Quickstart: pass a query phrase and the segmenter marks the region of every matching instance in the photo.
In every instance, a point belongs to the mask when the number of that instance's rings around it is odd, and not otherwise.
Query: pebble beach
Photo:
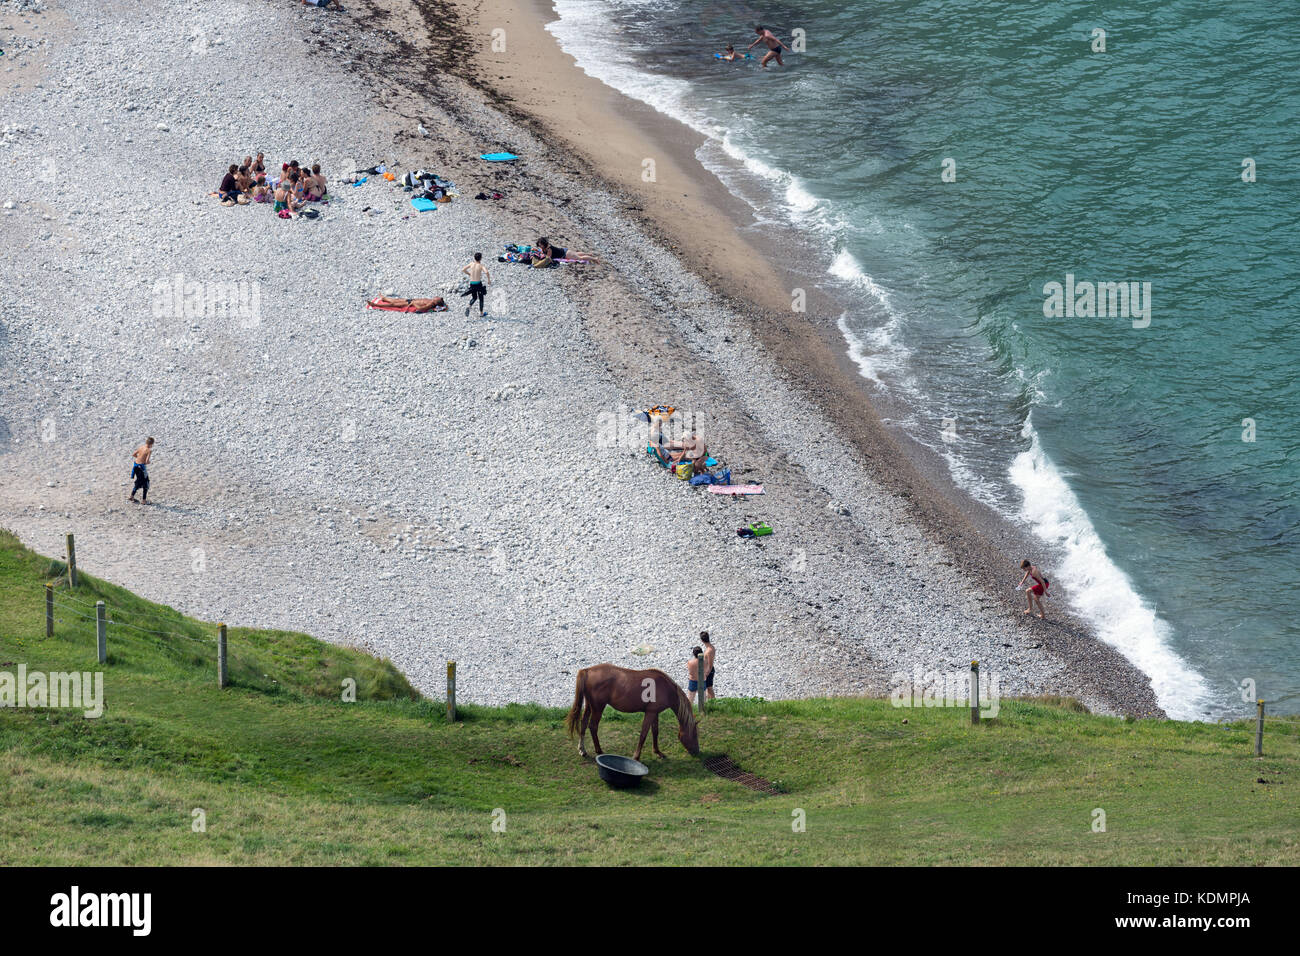
[[[962,674],[977,659],[1005,696],[1063,694],[1103,713],[1161,716],[1147,677],[1073,620],[1029,621],[1011,575],[993,580],[994,546],[958,519],[888,446],[866,456],[828,406],[782,329],[794,323],[702,276],[624,192],[474,71],[472,48],[490,44],[490,29],[449,6],[350,2],[339,12],[281,0],[0,1],[0,218],[7,254],[0,259],[0,522],[36,550],[58,557],[71,530],[82,569],[206,620],[299,631],[391,659],[426,695],[441,696],[447,660],[456,660],[462,702],[568,704],[577,669],[603,661],[683,676],[698,631],[708,629],[718,649],[718,695],[774,698],[892,693],[904,673]],[[224,207],[211,196],[228,164],[262,150],[270,163],[320,162],[331,187],[318,219],[279,220],[266,205]],[[764,495],[735,499],[675,480],[648,458],[637,409],[673,404],[738,482],[764,485]],[[454,200],[418,214],[398,184],[373,175],[356,187],[342,180],[381,163],[398,173],[424,168],[456,183]],[[600,255],[602,264],[541,270],[495,260],[505,244],[539,237]],[[485,316],[465,313],[459,271],[478,250],[493,274]],[[148,507],[128,502],[130,453],[149,434],[157,439]],[[449,312],[414,314],[368,310],[365,301],[379,294],[447,297]],[[464,70],[443,68],[431,52],[451,38],[467,58]],[[774,535],[743,540],[736,528],[766,520]],[[519,160],[488,164],[479,154],[504,150]]]

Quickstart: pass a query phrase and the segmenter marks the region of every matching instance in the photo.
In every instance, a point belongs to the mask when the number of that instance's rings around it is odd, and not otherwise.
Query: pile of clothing
[[[454,183],[421,169],[412,172],[408,172],[401,177],[400,182],[406,192],[413,192],[413,198],[427,199],[437,202],[449,201],[450,197],[449,193],[454,187]]]

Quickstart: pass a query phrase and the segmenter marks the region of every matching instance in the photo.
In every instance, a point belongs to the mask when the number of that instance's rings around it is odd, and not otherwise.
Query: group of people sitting
[[[294,160],[283,164],[278,174],[268,175],[263,152],[255,156],[246,156],[242,164],[231,164],[223,178],[216,194],[224,206],[245,205],[251,203],[274,203],[274,211],[282,218],[291,218],[301,212],[308,203],[323,201],[327,195],[327,185],[319,163],[314,163],[309,168]]]
[[[671,468],[683,462],[691,464],[693,473],[702,474],[707,470],[706,463],[709,459],[709,454],[703,438],[694,432],[688,432],[680,439],[665,440],[663,434],[664,419],[671,416],[671,410],[665,416],[659,406],[649,413],[649,427],[648,443],[661,460]]]

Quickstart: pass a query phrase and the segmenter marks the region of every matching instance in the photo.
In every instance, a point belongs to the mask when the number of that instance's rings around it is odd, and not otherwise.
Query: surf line
[[[1066,283],[1050,281],[1043,285],[1043,315],[1048,318],[1074,317],[1091,318],[1130,318],[1134,329],[1148,328],[1151,321],[1151,282],[1076,282],[1073,273],[1066,273]]]

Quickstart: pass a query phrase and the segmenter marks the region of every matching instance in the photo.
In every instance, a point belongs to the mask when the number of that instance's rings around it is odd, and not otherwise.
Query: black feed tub
[[[596,757],[596,762],[599,775],[606,783],[615,788],[629,788],[639,786],[642,780],[649,772],[649,768],[644,764],[631,758],[615,755],[603,754]]]

